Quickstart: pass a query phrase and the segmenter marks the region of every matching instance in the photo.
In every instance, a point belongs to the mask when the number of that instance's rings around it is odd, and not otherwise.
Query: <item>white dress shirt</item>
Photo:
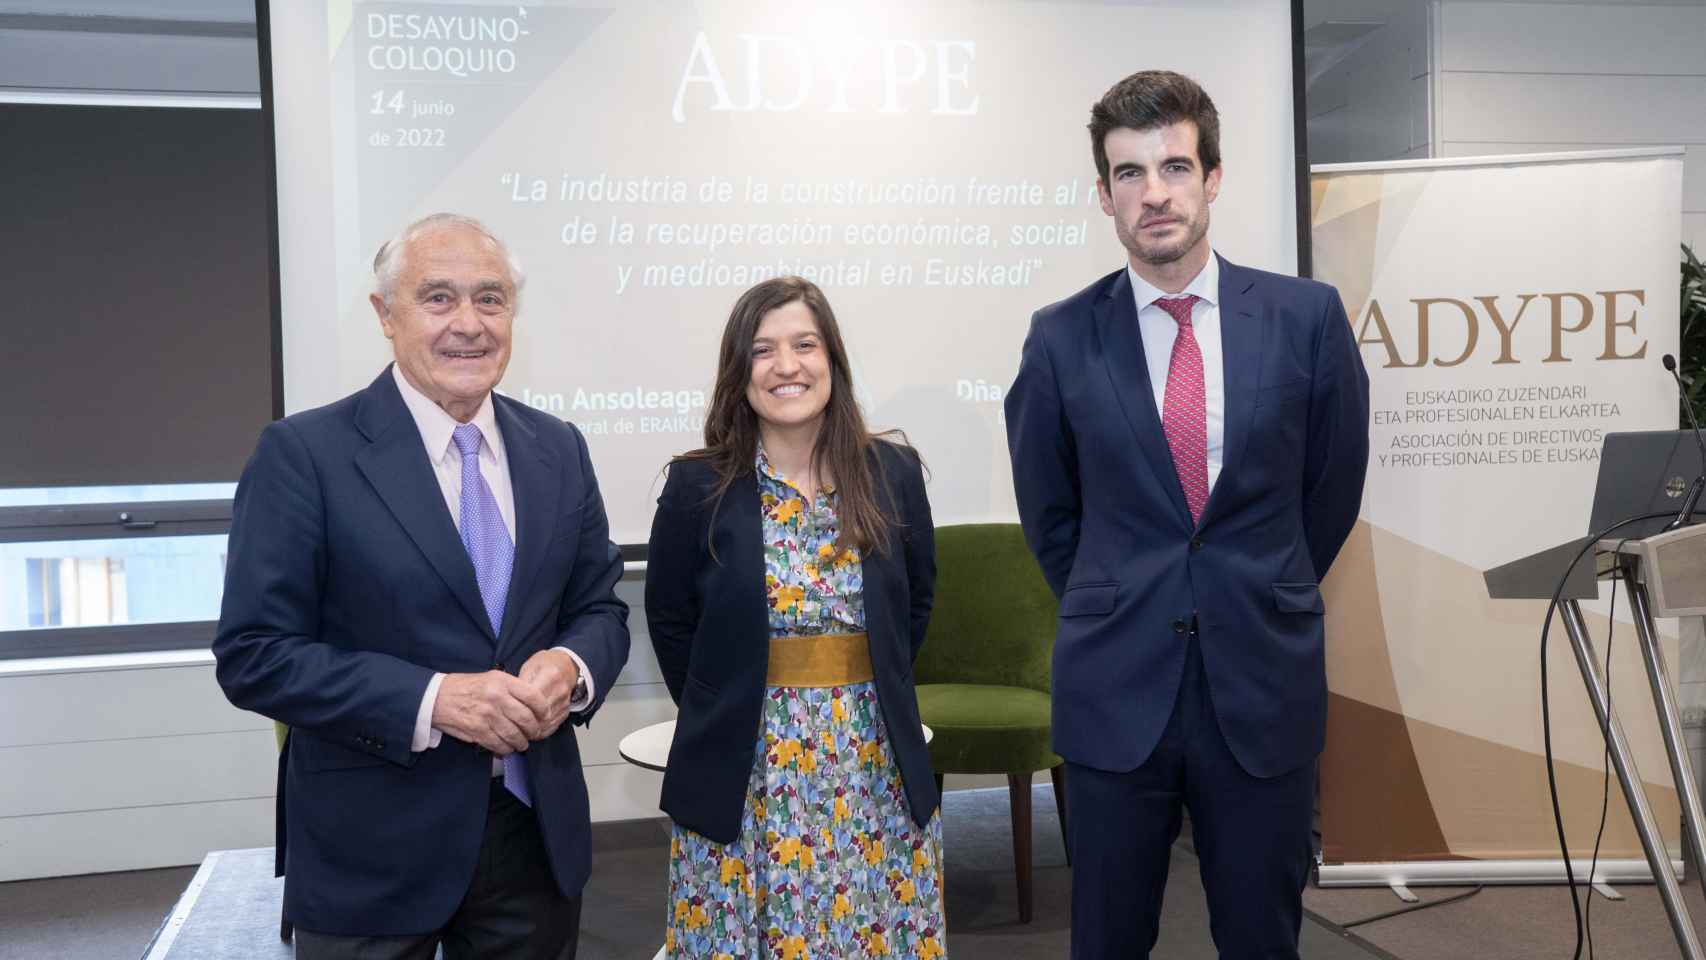
[[[1136,303],[1142,342],[1157,414],[1164,412],[1166,382],[1174,343],[1180,326],[1167,311],[1153,302],[1159,298],[1193,295],[1199,298],[1192,308],[1191,323],[1203,362],[1207,439],[1207,479],[1211,493],[1223,465],[1225,408],[1224,370],[1220,324],[1218,259],[1211,249],[1207,264],[1181,292],[1172,294],[1166,293],[1145,281],[1128,265],[1128,274]]]
[[[461,424],[410,384],[397,366],[393,364],[393,376],[405,404],[416,424],[452,521],[460,531],[461,456],[453,441],[453,432]],[[493,401],[489,393],[470,422],[479,429],[484,441],[478,455],[479,469],[493,495],[512,543],[516,542],[516,523],[513,490],[502,436],[496,425]],[[418,752],[439,746],[443,732],[431,726],[431,719],[438,692],[445,675],[437,672],[430,681],[418,712],[410,750]],[[571,710],[583,710],[593,699],[593,679],[581,658],[566,647],[556,647],[572,658],[581,674],[587,678],[586,693],[571,702]],[[501,775],[501,759],[494,762],[494,775]]]

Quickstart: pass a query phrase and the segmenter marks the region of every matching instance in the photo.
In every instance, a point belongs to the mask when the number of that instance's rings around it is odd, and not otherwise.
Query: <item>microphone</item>
[[[1686,387],[1692,384],[1692,380],[1679,372],[1675,356],[1667,353],[1661,357],[1661,364],[1676,380],[1682,405],[1700,450],[1702,470],[1706,471],[1706,441],[1695,415]],[[1668,532],[1693,522],[1692,515],[1706,486],[1706,472],[1693,479],[1679,514],[1664,530]]]
[[[1682,374],[1679,371],[1676,359],[1673,355],[1667,353],[1661,357],[1661,362],[1664,368],[1668,371],[1682,384],[1692,386],[1693,382],[1692,378]]]

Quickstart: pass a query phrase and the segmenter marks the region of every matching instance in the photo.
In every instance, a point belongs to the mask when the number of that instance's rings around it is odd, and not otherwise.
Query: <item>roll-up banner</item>
[[[1603,437],[1609,432],[1676,427],[1677,390],[1659,359],[1678,350],[1681,151],[1646,150],[1314,167],[1312,174],[1314,276],[1339,288],[1371,380],[1371,454],[1361,519],[1326,581],[1329,724],[1321,771],[1322,882],[1344,865],[1433,863],[1433,878],[1477,879],[1476,866],[1559,859],[1542,739],[1539,642],[1546,603],[1488,599],[1481,572],[1586,533]],[[1548,665],[1557,782],[1572,858],[1592,855],[1603,794],[1604,744],[1561,626],[1553,630]],[[1613,700],[1673,857],[1680,846],[1678,803],[1629,614],[1621,596],[1609,618],[1610,585],[1602,582],[1600,601],[1583,605],[1601,657],[1609,649]],[[1647,869],[1620,791],[1614,783],[1600,859]],[[1661,647],[1671,665],[1677,658],[1676,621],[1660,621]],[[1404,871],[1382,870],[1369,877],[1403,877]]]

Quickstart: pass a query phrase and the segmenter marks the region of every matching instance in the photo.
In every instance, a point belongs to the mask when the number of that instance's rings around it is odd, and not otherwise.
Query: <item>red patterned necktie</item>
[[[1178,324],[1178,332],[1172,348],[1164,394],[1162,425],[1193,524],[1199,521],[1209,495],[1205,390],[1202,356],[1192,328],[1192,306],[1199,298],[1193,295],[1158,298],[1154,303],[1168,313]]]

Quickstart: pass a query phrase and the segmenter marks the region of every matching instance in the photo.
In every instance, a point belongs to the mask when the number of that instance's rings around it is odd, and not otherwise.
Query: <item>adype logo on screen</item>
[[[749,32],[715,38],[700,30],[687,53],[670,111],[675,124],[686,123],[689,110],[738,113],[819,110],[831,113],[867,112],[894,115],[917,111],[934,116],[976,116],[981,100],[973,75],[977,44],[971,39],[869,38],[843,33],[816,38]]]

